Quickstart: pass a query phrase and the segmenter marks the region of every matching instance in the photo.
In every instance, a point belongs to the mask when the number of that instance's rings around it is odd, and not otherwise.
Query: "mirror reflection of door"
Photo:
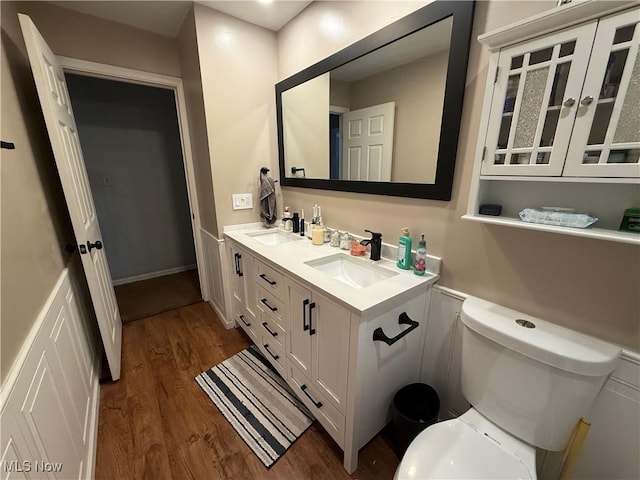
[[[391,181],[394,130],[395,108],[395,102],[385,103],[343,113],[342,124],[343,128],[340,167],[342,180],[375,181]]]

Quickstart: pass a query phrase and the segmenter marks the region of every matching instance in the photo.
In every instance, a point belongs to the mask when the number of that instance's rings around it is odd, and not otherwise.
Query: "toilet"
[[[461,385],[464,396],[472,405],[468,411],[456,419],[437,423],[425,429],[411,443],[397,468],[394,480],[425,479],[536,479],[535,447],[558,452],[566,447],[575,425],[587,412],[609,375],[616,367],[621,351],[619,347],[597,339],[474,297],[469,297],[463,303],[461,315],[463,329],[462,335]]]

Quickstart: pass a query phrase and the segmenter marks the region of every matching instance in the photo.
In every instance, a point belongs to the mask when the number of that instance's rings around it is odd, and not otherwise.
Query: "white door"
[[[391,181],[391,175],[395,113],[395,101],[344,113],[342,125],[345,130],[342,135],[343,141],[341,169],[341,180],[386,181]]]
[[[101,236],[74,117],[63,72],[56,58],[28,16],[19,13],[19,18],[40,102],[76,238],[103,342],[113,381],[120,378],[122,325],[104,249],[101,240]]]

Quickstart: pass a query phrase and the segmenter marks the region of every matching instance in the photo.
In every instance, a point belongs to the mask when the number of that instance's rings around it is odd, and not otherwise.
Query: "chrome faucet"
[[[370,259],[375,261],[380,260],[381,256],[382,238],[382,234],[380,233],[373,232],[369,230],[364,230],[372,235],[372,239],[365,239],[360,242],[360,244],[365,245],[370,245],[371,249],[370,255]]]

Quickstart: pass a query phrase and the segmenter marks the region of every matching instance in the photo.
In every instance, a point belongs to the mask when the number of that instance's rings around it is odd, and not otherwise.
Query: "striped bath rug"
[[[195,380],[268,470],[306,430],[312,424],[314,417],[294,394],[286,383],[260,353],[257,347],[253,345],[194,378]]]

